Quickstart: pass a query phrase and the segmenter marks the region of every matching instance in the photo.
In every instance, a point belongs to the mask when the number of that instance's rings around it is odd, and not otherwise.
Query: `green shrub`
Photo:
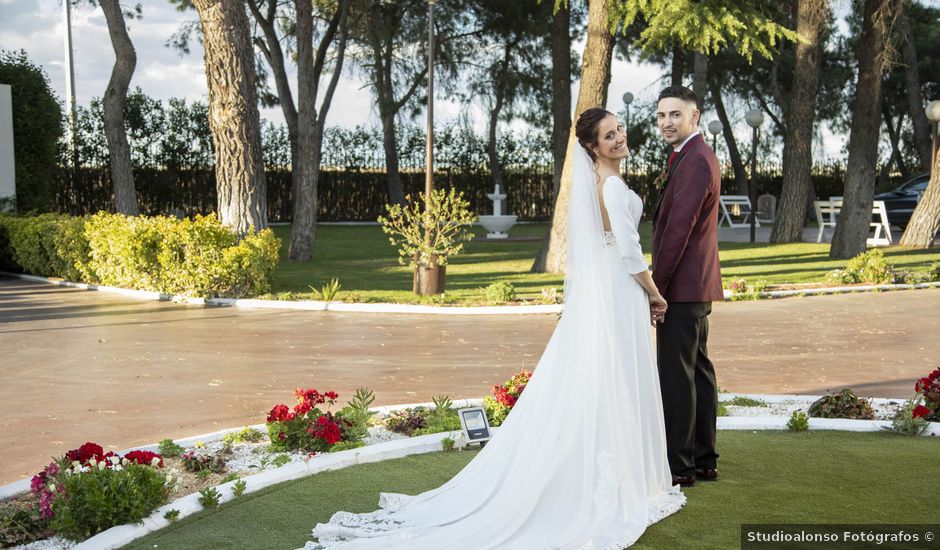
[[[504,281],[499,281],[492,284],[483,289],[483,295],[486,302],[499,304],[513,301],[516,297],[515,289],[511,282]]]
[[[819,418],[836,418],[873,420],[875,416],[868,399],[857,397],[851,389],[844,389],[840,392],[824,396],[812,403],[808,410],[809,416]]]
[[[872,249],[858,255],[849,260],[844,269],[830,272],[829,279],[834,282],[846,284],[868,283],[875,284],[889,284],[895,282],[896,276],[895,270],[887,261],[881,249]]]
[[[391,412],[385,422],[387,429],[393,432],[411,437],[418,430],[426,427],[429,411],[423,407],[416,407]]]
[[[259,430],[248,427],[243,428],[243,429],[225,434],[222,439],[223,442],[229,445],[237,443],[255,443],[260,442],[264,439],[265,434]]]
[[[209,488],[206,488],[199,491],[200,496],[198,500],[201,505],[205,508],[213,508],[219,506],[221,495],[217,489],[213,487]]]
[[[34,498],[26,497],[19,497],[0,503],[0,549],[29,543],[44,538],[49,534],[48,521],[42,519],[39,513],[39,507]]]
[[[792,431],[804,431],[808,430],[809,424],[807,415],[800,411],[794,411],[791,415],[787,423],[788,429]]]
[[[919,396],[915,396],[915,398],[908,401],[898,410],[895,416],[892,420],[891,426],[883,429],[903,435],[916,436],[924,432],[928,426],[928,421],[922,416],[914,416],[914,410],[919,404]]]
[[[43,69],[28,59],[25,50],[15,51],[0,50],[0,82],[11,85],[13,138],[15,159],[16,207],[19,212],[46,211],[51,208],[59,162],[59,141],[63,133],[63,121],[62,108]]]
[[[244,492],[246,488],[247,484],[243,479],[239,479],[239,480],[232,484],[232,492],[235,497],[240,497]]]
[[[767,405],[766,401],[751,398],[744,396],[736,396],[727,403],[728,405],[744,407],[766,407]]]
[[[372,417],[375,413],[368,408],[375,400],[374,392],[364,387],[360,387],[344,408],[337,412],[335,417],[348,421],[348,423],[341,423],[342,435],[342,441],[334,445],[338,445],[344,442],[359,442],[367,436]]]
[[[111,469],[97,469],[78,475],[65,476],[62,481],[67,498],[57,499],[51,524],[56,533],[73,540],[83,540],[113,526],[142,521],[155,509],[165,502],[167,495],[164,476],[154,468],[135,464],[129,464],[121,470]]]
[[[184,448],[174,443],[173,439],[164,439],[159,442],[159,454],[165,458],[172,458],[180,456],[183,452]]]
[[[414,435],[424,435],[443,432],[460,430],[462,429],[457,412],[453,409],[451,399],[447,396],[433,397],[434,407],[426,417],[426,427],[415,430]]]
[[[176,509],[171,509],[166,512],[163,517],[170,522],[174,522],[178,520],[180,514],[180,510]]]
[[[34,274],[112,286],[202,297],[226,296],[235,297],[259,295],[269,290],[271,277],[278,263],[279,241],[269,229],[238,238],[234,231],[211,216],[198,216],[193,220],[164,217],[131,217],[118,214],[101,213],[87,218],[52,213],[28,217],[0,216],[0,265]]]

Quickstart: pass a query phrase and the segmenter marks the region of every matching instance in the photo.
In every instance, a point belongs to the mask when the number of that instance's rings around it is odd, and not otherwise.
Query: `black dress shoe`
[[[696,480],[694,475],[672,475],[672,485],[679,485],[682,487],[690,487],[694,485]]]
[[[718,472],[717,468],[697,468],[695,474],[696,478],[701,481],[716,481],[718,478]]]

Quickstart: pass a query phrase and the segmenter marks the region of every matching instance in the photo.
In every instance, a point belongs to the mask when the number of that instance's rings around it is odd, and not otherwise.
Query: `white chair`
[[[866,240],[867,246],[884,246],[892,244],[893,240],[887,215],[884,201],[873,201],[872,212],[873,219],[869,226],[875,229],[874,236]],[[826,227],[834,228],[839,214],[843,206],[843,196],[835,196],[826,201],[814,201],[814,208],[819,229],[816,242],[821,242]]]
[[[867,239],[866,244],[869,246],[884,246],[891,245],[893,241],[884,201],[874,201],[872,212],[874,218],[870,225],[875,229],[875,235],[871,238]],[[881,236],[884,231],[884,237]]]
[[[748,219],[752,212],[751,203],[749,197],[745,195],[720,195],[720,205],[722,214],[719,220],[719,227],[725,221],[730,228],[738,228],[749,227]],[[735,222],[731,216],[741,217],[741,222]],[[755,219],[755,226],[760,227],[759,219]]]
[[[836,220],[838,215],[841,210],[843,201],[843,197],[831,197],[830,200],[822,201],[814,201],[814,208],[817,222],[819,229],[816,242],[821,243],[826,227],[834,228],[836,224]]]

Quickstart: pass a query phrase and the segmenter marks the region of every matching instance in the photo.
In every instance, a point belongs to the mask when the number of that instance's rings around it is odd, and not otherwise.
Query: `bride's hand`
[[[668,304],[661,294],[658,293],[649,297],[651,320],[654,323],[664,321],[665,314],[668,308]]]

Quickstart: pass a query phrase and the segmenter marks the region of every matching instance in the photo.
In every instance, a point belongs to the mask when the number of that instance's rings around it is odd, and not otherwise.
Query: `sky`
[[[202,49],[198,42],[191,44],[191,54],[183,55],[164,45],[182,23],[197,18],[194,12],[179,13],[167,0],[142,0],[143,17],[129,22],[129,33],[137,52],[138,63],[130,87],[140,87],[147,95],[164,101],[172,97],[207,101],[207,92]],[[45,69],[54,90],[65,100],[65,71],[64,10],[61,0],[0,0],[0,48],[8,50],[25,50],[32,61]],[[102,96],[109,79],[114,57],[104,17],[100,9],[84,4],[72,9],[72,19],[76,97],[79,105],[85,105],[94,97]],[[341,78],[327,117],[327,126],[378,125],[378,116],[370,92],[351,71],[346,71]],[[623,107],[621,96],[628,90],[640,100],[653,100],[663,84],[663,67],[615,60],[612,67],[612,77],[607,108],[618,113]],[[477,105],[462,105],[452,101],[438,100],[435,106],[435,121],[440,122],[455,118],[468,109],[472,119],[479,128],[483,127],[483,114]],[[844,138],[834,135],[822,128],[826,156],[844,151]],[[275,123],[283,123],[283,116],[279,107],[261,109],[261,116]],[[717,117],[707,111],[702,117],[703,125]],[[297,75],[292,64],[289,68],[293,86]],[[743,139],[747,135],[746,127],[737,130]],[[577,82],[573,86],[573,99],[577,98]]]

